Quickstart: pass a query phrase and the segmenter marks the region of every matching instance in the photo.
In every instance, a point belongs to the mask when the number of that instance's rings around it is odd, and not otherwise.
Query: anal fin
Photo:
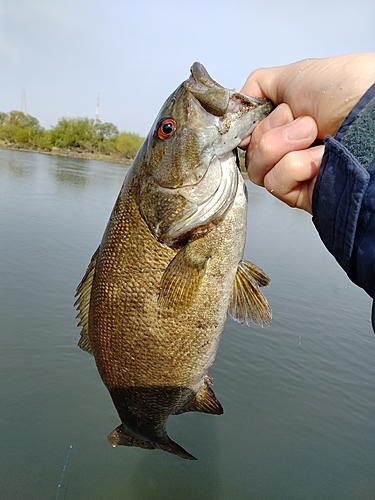
[[[222,406],[216,397],[207,380],[207,377],[204,384],[195,396],[193,400],[188,403],[184,409],[184,411],[193,411],[211,414],[218,415],[222,415],[224,410]]]

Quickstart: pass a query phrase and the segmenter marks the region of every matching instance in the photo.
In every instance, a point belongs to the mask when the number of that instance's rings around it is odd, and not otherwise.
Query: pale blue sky
[[[26,95],[27,112],[40,120],[42,126],[48,128],[56,124],[60,117],[94,116],[98,91],[100,95],[100,119],[114,123],[122,130],[146,135],[160,107],[171,92],[188,76],[191,64],[197,60],[204,64],[214,79],[230,88],[240,88],[250,72],[258,67],[284,64],[307,57],[321,57],[354,52],[375,50],[375,0],[311,0],[205,0],[134,0],[0,0],[0,112],[21,109],[23,87]]]

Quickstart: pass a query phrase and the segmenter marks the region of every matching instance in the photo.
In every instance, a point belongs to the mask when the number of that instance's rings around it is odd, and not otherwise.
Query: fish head
[[[236,148],[243,138],[250,134],[259,122],[269,114],[273,108],[272,102],[267,99],[249,97],[223,87],[212,79],[202,64],[196,62],[192,65],[190,78],[182,83],[163,105],[145,141],[138,177],[139,185],[139,211],[157,240],[169,246],[177,246],[184,243],[197,231],[204,232],[221,221],[233,203],[237,190],[239,175],[236,159]]]

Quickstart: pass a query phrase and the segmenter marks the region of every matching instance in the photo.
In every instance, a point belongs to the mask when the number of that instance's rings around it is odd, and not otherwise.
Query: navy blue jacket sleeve
[[[312,201],[313,221],[324,244],[348,275],[350,279],[374,298],[375,286],[375,85],[373,85],[360,100],[343,122],[334,138],[329,136],[325,137],[325,151],[314,188]],[[372,322],[375,330],[375,309],[373,304]]]

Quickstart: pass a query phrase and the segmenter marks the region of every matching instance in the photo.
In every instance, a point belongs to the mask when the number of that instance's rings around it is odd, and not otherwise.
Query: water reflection
[[[35,174],[35,169],[36,161],[33,161],[34,159],[32,154],[28,154],[28,156],[23,155],[22,152],[2,150],[1,153],[1,163],[0,176],[2,177],[6,172],[15,177],[20,178],[27,177],[31,175]]]
[[[20,178],[33,177],[38,181],[42,178],[51,180],[50,187],[60,185],[77,188],[87,188],[90,184],[95,183],[101,184],[103,188],[112,182],[115,182],[118,189],[131,165],[127,163],[115,164],[84,159],[20,151],[6,150],[0,150],[0,179],[4,179],[7,174]]]
[[[89,183],[89,179],[88,174],[90,168],[89,161],[84,159],[75,159],[60,157],[54,157],[52,163],[54,167],[52,171],[54,178],[57,183],[67,184],[74,187],[85,187]]]
[[[244,327],[228,319],[215,363],[210,371],[216,395],[225,409],[222,416],[187,414],[169,418],[168,430],[173,438],[198,458],[196,462],[186,461],[163,452],[121,447],[112,450],[105,437],[118,423],[118,417],[97,372],[93,358],[76,347],[79,334],[72,305],[74,292],[99,242],[127,169],[121,165],[0,150],[0,301],[1,355],[0,498],[15,500],[54,498],[69,446],[74,445],[59,499],[119,500],[158,499],[226,500],[230,499],[346,500],[375,498],[375,341],[370,322],[371,300],[349,281],[322,245],[307,215],[282,205],[266,193],[249,184],[249,220],[245,257],[263,268],[271,277],[271,285],[264,290],[274,312],[270,328]]]
[[[134,492],[132,498],[136,500],[143,500],[148,497],[157,500],[172,498],[176,500],[190,498],[215,499],[220,498],[221,486],[220,471],[220,449],[219,440],[215,423],[215,416],[209,415],[207,419],[201,418],[197,415],[184,415],[178,423],[178,429],[190,420],[185,433],[191,436],[189,447],[190,451],[198,458],[197,462],[178,461],[171,457],[156,456],[154,453],[144,454],[138,463],[132,475],[133,488]],[[177,436],[177,423],[175,432],[170,435]],[[174,417],[169,419],[170,424]]]

